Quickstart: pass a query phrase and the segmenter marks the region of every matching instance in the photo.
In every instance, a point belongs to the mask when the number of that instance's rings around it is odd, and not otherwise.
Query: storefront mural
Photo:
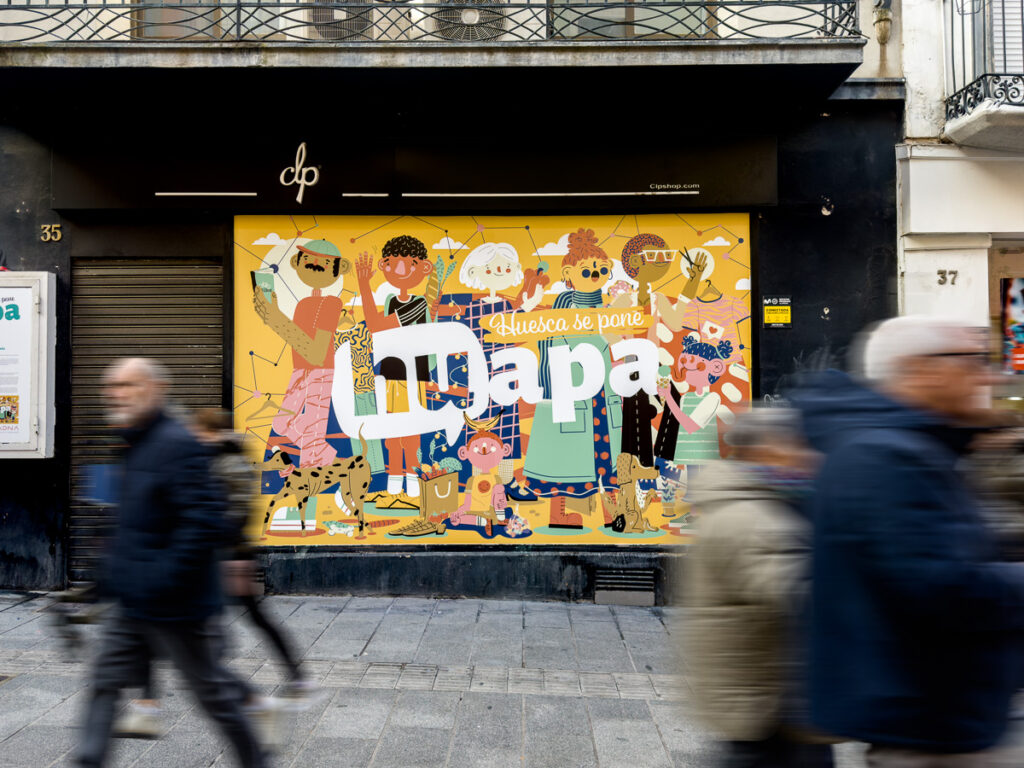
[[[687,483],[699,467],[726,454],[725,435],[737,412],[748,406],[751,355],[749,219],[745,214],[431,218],[427,216],[237,217],[235,225],[235,420],[263,474],[252,535],[262,544],[613,544],[682,542],[688,527]]]

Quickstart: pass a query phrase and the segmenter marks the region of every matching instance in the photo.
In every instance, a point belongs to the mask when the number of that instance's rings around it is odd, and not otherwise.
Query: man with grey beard
[[[168,375],[158,362],[140,357],[116,361],[106,372],[105,383],[111,423],[120,430],[127,444],[123,458],[120,497],[103,588],[119,605],[105,631],[91,686],[91,695],[77,759],[79,766],[101,767],[109,745],[113,718],[120,690],[138,684],[138,675],[154,651],[165,653],[179,670],[205,710],[231,742],[241,766],[259,768],[266,765],[254,733],[242,711],[243,687],[221,664],[216,654],[221,645],[215,619],[222,605],[218,553],[228,538],[222,496],[208,472],[209,454],[186,427],[165,412]]]

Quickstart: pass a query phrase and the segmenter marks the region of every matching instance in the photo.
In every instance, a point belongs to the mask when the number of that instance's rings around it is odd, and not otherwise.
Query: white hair
[[[874,382],[888,381],[898,376],[904,360],[911,357],[933,355],[953,351],[965,351],[963,347],[972,345],[974,329],[965,323],[940,317],[921,315],[907,315],[884,320],[865,332],[860,348],[860,371],[865,378]]]
[[[465,259],[460,270],[459,277],[460,282],[472,289],[479,290],[485,290],[486,288],[478,277],[474,277],[470,273],[473,268],[489,264],[495,257],[500,256],[504,257],[515,265],[515,271],[512,285],[518,285],[524,278],[517,251],[510,243],[485,243],[473,249]]]

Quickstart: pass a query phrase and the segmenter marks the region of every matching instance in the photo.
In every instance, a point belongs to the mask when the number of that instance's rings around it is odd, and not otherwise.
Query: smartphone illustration
[[[262,291],[267,302],[272,302],[272,294],[274,290],[274,274],[272,270],[268,269],[262,269],[250,272],[253,290],[259,287]]]

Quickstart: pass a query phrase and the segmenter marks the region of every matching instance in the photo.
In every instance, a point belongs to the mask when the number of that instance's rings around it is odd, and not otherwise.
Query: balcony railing
[[[182,2],[58,2],[54,0],[0,0],[0,43],[61,44],[104,44],[133,42],[303,44],[319,45],[372,43],[399,44],[435,43],[446,44],[526,44],[540,41],[755,40],[859,38],[856,0],[726,0],[722,2],[662,2],[650,1],[550,0],[506,2],[499,0],[464,0],[339,2],[332,0],[306,0],[302,2],[217,2],[197,0]]]
[[[947,97],[946,102],[946,120],[950,121],[970,114],[983,104],[999,106],[1024,107],[1024,48],[1021,41],[1024,28],[1024,0],[946,0]]]

